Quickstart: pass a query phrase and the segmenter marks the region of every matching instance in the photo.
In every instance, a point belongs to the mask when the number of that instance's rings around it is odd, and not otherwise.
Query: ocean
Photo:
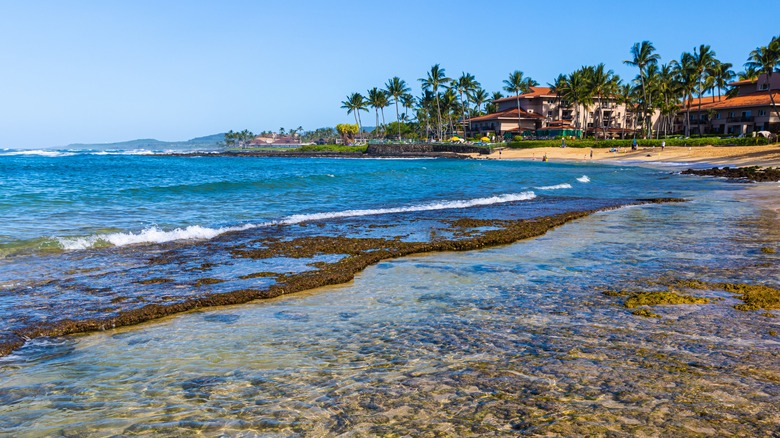
[[[779,255],[766,249],[780,247],[777,216],[752,200],[752,185],[678,174],[684,168],[501,160],[274,158],[169,155],[146,151],[0,150],[0,348],[0,436],[202,435],[207,436],[343,436],[668,435],[770,435],[780,429],[780,324],[769,312],[737,310],[738,296],[716,287],[685,287],[692,282],[780,285]],[[633,314],[619,292],[671,290],[711,300],[705,304],[652,306],[650,317]]]

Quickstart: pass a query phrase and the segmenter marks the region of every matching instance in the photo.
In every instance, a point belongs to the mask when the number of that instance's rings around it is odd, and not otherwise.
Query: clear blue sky
[[[498,91],[509,73],[517,68],[544,85],[560,73],[603,62],[623,78],[635,77],[636,71],[622,64],[634,42],[652,40],[665,63],[702,43],[711,45],[718,58],[741,70],[750,50],[767,43],[780,29],[772,25],[780,14],[780,1],[669,1],[643,2],[585,1],[530,2],[514,0],[481,1],[284,1],[268,0],[246,1],[143,1],[0,0],[0,148],[61,146],[73,143],[99,143],[145,138],[179,140],[244,128],[256,131],[302,126],[307,130],[353,121],[339,105],[347,94],[382,85],[392,76],[401,76],[419,93],[419,81],[434,63],[439,63],[450,77],[472,72],[488,91]],[[374,124],[370,114],[364,121]],[[392,109],[386,115],[395,118]]]

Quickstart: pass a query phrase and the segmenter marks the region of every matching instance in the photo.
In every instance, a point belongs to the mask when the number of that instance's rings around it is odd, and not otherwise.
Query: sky
[[[602,62],[622,78],[632,79],[638,71],[623,64],[633,43],[649,39],[665,63],[702,44],[709,44],[720,61],[733,63],[735,72],[741,70],[750,51],[768,42],[780,29],[771,24],[780,13],[780,1],[722,1],[694,2],[658,0],[654,2],[583,1],[531,2],[519,0],[467,1],[398,0],[391,2],[335,0],[330,1],[222,0],[152,1],[0,0],[0,148],[38,148],[63,146],[74,143],[106,143],[144,138],[175,141],[245,128],[255,132],[303,127],[305,131],[355,121],[340,105],[348,94],[383,86],[391,76],[401,76],[419,95],[420,80],[437,63],[452,77],[471,72],[487,91],[500,91],[511,71],[520,70],[544,86],[560,74]],[[366,126],[374,123],[373,113],[361,113]],[[387,108],[388,121],[394,119],[394,109]]]

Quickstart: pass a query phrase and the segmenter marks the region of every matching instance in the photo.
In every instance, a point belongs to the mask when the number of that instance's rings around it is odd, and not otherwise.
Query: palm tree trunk
[[[519,91],[518,94],[516,101],[517,102],[518,118],[518,133],[522,132],[521,131],[520,129],[521,127],[521,123],[520,106]]]
[[[401,133],[400,122],[398,106],[398,100],[396,97],[395,102],[396,112],[397,118],[398,138],[399,142],[401,138]]]
[[[698,93],[698,116],[697,125],[699,133],[699,137],[702,137],[701,122],[701,113],[702,91],[703,85],[702,80],[702,76],[700,76],[700,81]]]
[[[622,130],[621,135],[621,139],[625,139],[625,134],[626,120],[627,112],[624,108],[623,117],[623,121],[621,129]],[[627,110],[627,105],[626,108]]]
[[[642,88],[643,98],[643,119],[642,121],[644,134],[644,138],[647,138],[647,133],[646,126],[647,122],[646,118],[647,112],[647,97],[645,88],[644,73],[642,69],[640,69],[640,76]]]
[[[438,131],[437,129],[438,135],[438,140],[441,141],[442,137],[442,131],[441,114],[439,101],[438,92],[434,91],[435,93],[437,109],[437,119],[438,127],[437,125]]]

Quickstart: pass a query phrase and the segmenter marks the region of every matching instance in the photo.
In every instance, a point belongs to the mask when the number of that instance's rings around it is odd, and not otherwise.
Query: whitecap
[[[587,175],[583,175],[582,177],[577,178],[577,182],[578,181],[582,183],[587,183],[591,181],[589,177]]]
[[[571,184],[567,183],[563,183],[561,184],[546,186],[536,187],[536,189],[541,190],[553,190],[564,189],[568,189],[572,188]]]
[[[71,152],[65,152],[54,150],[13,150],[8,152],[3,153],[2,155],[8,155],[12,156],[27,155],[47,157],[64,157],[76,155],[75,153]]]
[[[92,248],[100,246],[123,246],[144,243],[162,243],[180,240],[208,240],[227,232],[248,230],[253,228],[277,225],[287,225],[296,224],[308,221],[398,213],[467,208],[535,199],[536,195],[531,191],[518,193],[497,195],[491,197],[449,201],[442,201],[410,206],[387,208],[351,210],[292,215],[279,220],[255,224],[247,224],[231,227],[212,228],[196,225],[165,231],[156,226],[147,228],[137,233],[117,233],[101,234],[85,237],[61,237],[55,238],[64,250],[76,250]]]

